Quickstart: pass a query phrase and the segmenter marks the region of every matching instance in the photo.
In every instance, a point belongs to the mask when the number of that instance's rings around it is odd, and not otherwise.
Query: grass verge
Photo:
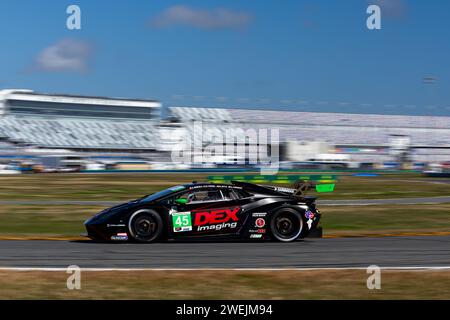
[[[123,201],[133,199],[149,194],[174,185],[196,181],[206,181],[208,174],[180,174],[172,173],[160,174],[142,173],[136,174],[124,173],[122,174],[47,174],[0,176],[0,200],[12,201],[17,200],[50,200]],[[437,179],[428,180],[418,174],[390,175],[386,174],[375,177],[340,176],[334,193],[320,193],[320,199],[362,199],[446,196],[450,195],[450,183],[440,183],[446,181]],[[311,192],[312,196],[316,192]]]
[[[0,271],[0,299],[239,299],[398,299],[450,299],[450,271],[381,271],[381,290],[368,290],[366,286],[368,274],[363,270],[327,270],[305,271],[197,271],[141,271],[81,272],[81,290],[68,290],[66,286],[67,274],[63,272],[18,271]]]
[[[320,210],[323,212],[322,223],[325,235],[338,235],[342,234],[351,235],[390,234],[413,233],[440,232],[450,232],[450,203],[442,204],[404,205],[381,205],[359,206],[325,206]]]

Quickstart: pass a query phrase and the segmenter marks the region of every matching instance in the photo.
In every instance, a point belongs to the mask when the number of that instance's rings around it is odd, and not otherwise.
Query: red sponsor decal
[[[195,213],[195,218],[194,225],[196,226],[225,223],[231,221],[237,221],[240,219],[236,216],[240,209],[240,206],[235,208],[226,209],[222,209],[207,211],[200,211]]]
[[[255,223],[257,227],[261,228],[265,226],[265,220],[263,218],[260,218],[256,219]]]

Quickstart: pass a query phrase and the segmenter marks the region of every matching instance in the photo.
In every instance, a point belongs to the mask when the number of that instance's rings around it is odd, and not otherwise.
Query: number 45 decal
[[[192,231],[192,226],[191,213],[189,212],[173,212],[171,213],[172,217],[173,231],[176,232],[181,232]]]

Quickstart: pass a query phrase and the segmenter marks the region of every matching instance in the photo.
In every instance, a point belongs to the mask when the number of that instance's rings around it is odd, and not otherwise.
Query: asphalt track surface
[[[77,265],[83,268],[199,268],[324,268],[365,267],[374,264],[384,268],[395,267],[450,267],[450,236],[428,236],[426,237],[404,237],[309,239],[288,243],[264,242],[207,242],[188,242],[145,244],[121,243],[97,243],[89,241],[18,241],[7,240],[0,241],[0,267],[45,268],[65,268],[70,265]]]
[[[408,198],[386,199],[360,199],[338,200],[319,200],[316,202],[320,205],[366,205],[389,204],[402,204],[407,205],[407,204],[450,203],[450,196],[443,196],[439,197],[428,197]],[[88,205],[103,206],[111,206],[119,204],[121,202],[107,201],[88,201],[66,200],[4,200],[0,201],[0,205],[83,205],[90,206]]]

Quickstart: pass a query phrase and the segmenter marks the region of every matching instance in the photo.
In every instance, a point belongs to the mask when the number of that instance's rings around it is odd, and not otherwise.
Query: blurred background
[[[39,93],[29,90],[0,90],[0,174],[66,172],[130,172],[191,170],[202,171],[258,171],[259,165],[252,162],[254,149],[250,142],[241,140],[243,154],[238,154],[239,142],[227,142],[225,138],[229,133],[239,136],[245,136],[248,129],[278,129],[280,137],[275,146],[270,139],[257,145],[268,150],[279,149],[279,165],[281,170],[415,170],[437,175],[450,174],[450,117],[314,112],[271,110],[254,110],[238,108],[217,108],[182,106],[169,106],[165,117],[161,116],[162,103],[158,101]],[[204,159],[196,160],[195,156],[221,141],[215,137],[223,137],[221,152],[208,161]],[[182,148],[190,155],[182,162],[172,161],[172,151]],[[200,120],[203,132],[195,132],[195,122]]]
[[[221,143],[225,152],[208,161],[196,162],[194,157],[218,142],[210,136],[244,135],[247,129],[278,129],[280,134],[278,143],[257,142],[258,146],[271,150],[278,149],[280,170],[412,170],[432,175],[448,176],[450,164],[450,95],[448,27],[450,4],[436,1],[432,3],[410,0],[295,1],[285,1],[282,6],[270,2],[258,3],[213,0],[206,3],[195,1],[184,2],[154,1],[134,3],[103,1],[31,1],[9,2],[7,11],[0,12],[0,29],[10,33],[3,40],[0,56],[0,174],[64,172],[112,172],[166,170],[201,170],[212,171],[258,170],[258,165],[251,164],[253,145],[244,142],[245,155],[237,155]],[[369,30],[366,24],[369,14],[365,11],[371,3],[381,8],[381,30]],[[172,161],[171,152],[175,146],[188,150],[193,161]],[[66,27],[73,13],[65,11],[71,4],[79,7],[79,29]],[[203,131],[194,134],[194,121],[202,121]]]

